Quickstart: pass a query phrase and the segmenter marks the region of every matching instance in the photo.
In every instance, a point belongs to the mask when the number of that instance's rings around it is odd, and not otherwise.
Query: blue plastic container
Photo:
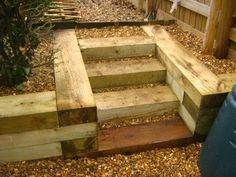
[[[202,149],[200,156],[200,167],[201,173],[203,177],[236,177],[236,85],[235,85],[232,92],[228,95],[226,100],[223,105],[215,121],[205,142]]]

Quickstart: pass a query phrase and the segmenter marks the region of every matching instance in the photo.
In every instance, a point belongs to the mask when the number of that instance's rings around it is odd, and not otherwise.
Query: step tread
[[[106,109],[117,108],[133,106],[147,104],[151,104],[169,102],[173,102],[178,101],[177,97],[176,97],[168,86],[154,86],[156,87],[147,88],[143,88],[126,90],[114,92],[110,92],[98,93],[94,94],[96,102],[98,109]]]
[[[115,61],[103,62],[92,63],[86,64],[86,67],[88,74],[89,77],[101,76],[108,75],[117,75],[135,73],[145,72],[160,71],[166,71],[166,70],[162,64],[156,59],[146,59],[134,60],[130,59],[132,60]]]
[[[154,39],[148,36],[133,36],[131,37],[117,37],[105,38],[101,38],[83,39],[79,39],[79,43],[80,47],[82,50],[88,48],[97,48],[102,47],[119,46],[127,45],[136,44],[134,45],[143,44],[155,44],[155,43]]]
[[[114,128],[102,130],[98,131],[98,148],[101,153],[114,153],[135,152],[143,150],[150,149],[157,147],[170,147],[183,145],[189,143],[193,140],[193,136],[184,123],[181,119],[175,119],[171,120],[165,120],[155,123],[151,123],[143,124],[132,126],[118,128]]]

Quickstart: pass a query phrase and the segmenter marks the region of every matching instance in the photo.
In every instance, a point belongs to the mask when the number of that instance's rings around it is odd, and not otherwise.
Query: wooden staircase
[[[128,38],[85,39],[79,41],[79,45],[82,53],[90,83],[93,90],[97,108],[98,122],[102,123],[106,121],[116,121],[124,118],[128,119],[135,116],[143,117],[147,114],[155,113],[155,115],[176,111],[179,107],[179,100],[166,83],[166,78],[167,72],[165,68],[155,56],[155,44],[151,37],[131,37]],[[169,147],[183,145],[192,142],[193,136],[181,119],[175,119],[173,120],[165,120],[154,123],[147,123],[117,128],[112,128],[98,131],[98,153],[102,154],[125,153],[149,149],[156,147]]]

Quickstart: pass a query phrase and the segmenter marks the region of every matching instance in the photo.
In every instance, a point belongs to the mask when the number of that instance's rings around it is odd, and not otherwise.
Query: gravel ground
[[[181,27],[177,25],[171,25],[165,27],[168,32],[177,40],[187,49],[191,51],[193,54],[214,73],[216,74],[235,73],[236,71],[236,62],[230,59],[218,59],[211,55],[205,55],[202,50],[202,46],[203,40],[191,33],[186,31],[183,31]]]
[[[103,63],[113,63],[115,61],[133,61],[138,62],[140,60],[148,60],[146,61],[153,59],[153,57],[151,54],[150,56],[134,57],[117,58],[113,59],[87,59],[83,62],[86,64],[90,64]]]
[[[55,90],[54,71],[54,65],[52,56],[53,52],[53,47],[52,36],[48,36],[43,39],[41,43],[35,51],[35,54],[32,60],[31,64],[33,67],[27,81],[23,83],[24,87],[23,86],[23,90],[17,90],[15,87],[11,88],[4,86],[0,86],[0,96],[11,95],[15,95],[27,93],[31,93],[47,91],[51,91]]]
[[[119,120],[112,120],[103,122],[99,124],[99,128],[102,129],[117,128],[121,127],[134,125],[146,123],[156,123],[160,121],[165,120],[181,119],[181,118],[177,112],[169,113],[165,113],[161,115],[159,115],[155,112],[154,112],[142,115],[140,115],[130,116],[126,118],[119,118]]]
[[[125,0],[123,0],[122,4],[119,3],[119,0],[77,0],[78,4],[79,17],[80,15],[81,19],[78,20],[84,22],[105,22],[111,21],[109,22],[120,21],[143,21],[144,17],[143,18],[144,14],[138,10],[130,3]]]
[[[163,82],[157,82],[159,83],[143,84],[139,85],[125,86],[116,87],[106,88],[93,89],[93,93],[97,93],[112,92],[122,91],[124,90],[133,89],[146,88],[150,88],[158,86],[162,85],[160,86],[163,86],[167,84]]]
[[[117,37],[122,37],[139,36],[147,36],[147,35],[143,29],[137,26],[120,26],[114,27],[116,26],[112,26],[110,27],[97,28],[83,29],[85,28],[81,29],[78,28],[76,31],[77,37],[80,39],[96,38],[100,38]]]
[[[10,163],[0,166],[0,176],[3,177],[69,177],[200,177],[199,170],[197,164],[201,144],[192,144],[186,147],[174,148],[158,149],[130,155],[116,155],[108,157],[102,157],[94,159],[86,158],[75,159],[65,160],[58,158],[46,160],[12,163]]]

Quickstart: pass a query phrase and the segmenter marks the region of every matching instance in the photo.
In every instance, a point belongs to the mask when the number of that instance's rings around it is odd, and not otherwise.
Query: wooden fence
[[[184,30],[187,30],[192,32],[196,35],[202,38],[204,37],[204,34],[206,30],[206,26],[210,7],[209,8],[210,2],[212,0],[181,0],[181,1],[176,11],[173,12],[173,14],[170,14],[171,7],[173,3],[174,0],[160,0],[161,3],[160,6],[158,14],[158,18],[163,19],[172,19],[176,19],[177,23],[182,26]],[[230,35],[231,45],[229,49],[229,57],[231,58],[235,58],[236,60],[236,46],[235,41],[236,37],[236,13],[235,11],[234,20],[233,22],[235,27],[233,28],[232,29]],[[128,0],[131,2],[137,7],[141,10],[146,10],[146,1],[148,0]]]

